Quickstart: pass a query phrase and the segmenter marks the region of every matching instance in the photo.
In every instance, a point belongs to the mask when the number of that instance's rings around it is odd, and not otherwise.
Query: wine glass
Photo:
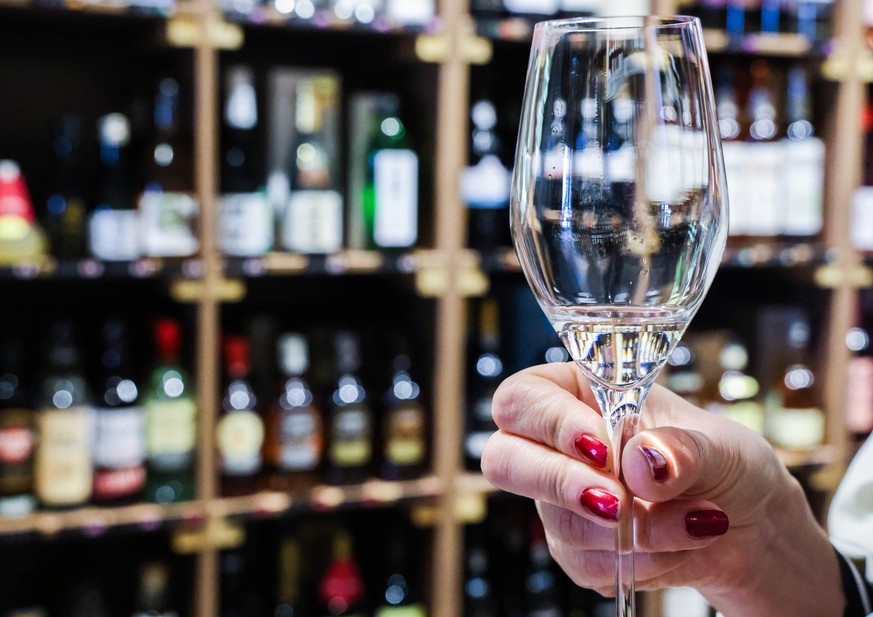
[[[704,298],[720,262],[727,234],[727,196],[720,140],[708,64],[699,19],[679,16],[556,20],[537,24],[534,33],[514,169],[511,205],[511,231],[523,272],[537,299],[595,394],[612,443],[613,471],[619,478],[622,445],[636,432],[645,395]],[[618,617],[635,615],[633,561],[633,508],[623,508],[616,534],[616,597]]]

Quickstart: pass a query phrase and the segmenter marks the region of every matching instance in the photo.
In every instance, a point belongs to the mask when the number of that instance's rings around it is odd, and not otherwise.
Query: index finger
[[[580,382],[580,374],[573,363],[555,363],[526,369],[510,377],[502,383],[495,393],[492,402],[492,413],[495,422],[501,430],[548,446],[573,458],[582,458],[602,469],[608,468],[610,459],[607,449],[608,436],[602,419],[588,385]]]

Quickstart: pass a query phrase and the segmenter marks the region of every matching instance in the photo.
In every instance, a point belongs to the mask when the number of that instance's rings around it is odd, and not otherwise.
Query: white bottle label
[[[468,167],[462,173],[460,185],[461,198],[468,207],[485,209],[490,208],[497,209],[508,205],[510,195],[511,173],[503,165],[499,158],[494,155],[487,155],[481,159],[477,165]]]
[[[255,193],[235,193],[222,196],[219,208],[219,247],[227,255],[247,257],[264,255],[272,246],[273,238],[273,221],[272,212],[265,194],[257,192]]]
[[[507,10],[512,13],[552,15],[558,11],[559,7],[559,0],[504,0],[504,5]]]
[[[814,236],[822,230],[825,145],[821,139],[810,137],[805,139],[784,141],[785,162],[784,166],[785,214],[782,218],[784,234],[794,236]]]
[[[89,245],[90,251],[95,258],[107,261],[133,261],[140,257],[139,222],[136,211],[130,210],[116,210],[102,209],[94,212],[91,216],[89,223]]]
[[[374,177],[376,206],[374,228],[374,240],[377,245],[383,247],[408,247],[413,245],[417,239],[418,215],[418,157],[412,150],[381,150],[376,153],[374,159]]]
[[[403,25],[425,25],[433,19],[435,10],[435,0],[388,0],[386,10],[388,17],[395,23]]]
[[[304,253],[330,253],[338,251],[342,248],[342,198],[338,192],[325,190],[302,190],[292,192],[288,201],[283,222],[282,239],[285,248],[292,251]]]
[[[852,219],[851,232],[852,243],[855,248],[859,250],[873,250],[873,187],[860,187],[855,192],[852,199]]]
[[[99,408],[95,410],[93,461],[97,467],[116,469],[134,467],[142,464],[145,457],[145,418],[142,409],[137,406],[127,408]]]
[[[139,205],[142,246],[144,254],[155,257],[183,257],[193,255],[200,247],[194,230],[198,212],[198,204],[189,194],[154,191],[146,191],[140,196]]]
[[[309,412],[294,412],[286,414],[282,419],[280,426],[281,443],[280,450],[280,465],[284,471],[311,470],[316,468],[320,460],[322,451],[322,442],[320,428],[314,415]]]
[[[78,504],[88,500],[91,494],[93,469],[91,459],[92,410],[84,405],[61,410],[46,410],[38,414],[37,424],[40,437],[40,442],[37,453],[35,475],[35,491],[41,502],[48,505],[59,506]]]
[[[217,431],[217,441],[221,455],[224,473],[231,476],[244,476],[256,473],[261,468],[261,449],[264,439],[264,429],[262,421],[259,415],[252,411],[234,411],[226,415],[220,420]]]
[[[749,183],[746,178],[745,159],[747,146],[744,142],[730,141],[724,141],[722,145],[729,203],[730,221],[730,235],[743,235],[749,232],[750,225],[749,220],[752,216],[751,194],[745,190]]]
[[[744,180],[746,184],[751,217],[747,221],[749,235],[769,236],[781,233],[784,214],[785,195],[781,183],[784,151],[779,141],[748,144],[746,151],[746,168]]]
[[[801,408],[803,409],[775,407],[767,410],[767,435],[770,440],[777,445],[789,448],[804,448],[817,446],[823,442],[825,427],[824,415],[820,409],[816,408]]]

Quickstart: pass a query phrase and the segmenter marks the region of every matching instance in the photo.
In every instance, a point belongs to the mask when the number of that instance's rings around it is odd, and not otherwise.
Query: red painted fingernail
[[[690,512],[686,515],[685,520],[686,532],[693,538],[706,538],[718,536],[725,534],[728,530],[730,524],[728,516],[722,511],[718,510],[699,510]]]
[[[587,433],[583,433],[576,437],[574,444],[575,448],[579,455],[587,459],[597,467],[601,468],[605,468],[607,460],[607,447],[604,443]]]
[[[590,488],[583,491],[580,501],[583,506],[591,513],[603,519],[613,521],[618,521],[619,517],[619,498],[611,493],[599,488]]]
[[[650,446],[642,445],[638,447],[645,457],[650,467],[652,477],[655,482],[663,482],[667,480],[669,476],[670,470],[668,462],[665,456],[658,450]]]

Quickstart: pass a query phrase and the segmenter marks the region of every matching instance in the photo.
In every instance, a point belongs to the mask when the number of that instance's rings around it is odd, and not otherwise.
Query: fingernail
[[[729,518],[723,511],[717,510],[700,510],[690,512],[686,514],[685,521],[686,530],[689,536],[693,538],[706,538],[718,536],[725,534],[728,530],[729,526]]]
[[[602,489],[596,488],[590,488],[583,491],[580,501],[583,506],[590,512],[600,518],[611,521],[618,521],[619,517],[619,501],[618,497]]]
[[[575,448],[579,455],[587,459],[596,466],[600,468],[605,468],[607,460],[607,447],[604,443],[587,433],[583,433],[576,437],[574,444]]]
[[[665,456],[658,450],[650,446],[642,445],[639,448],[645,457],[650,467],[652,477],[655,482],[663,482],[668,479],[670,470],[668,462]]]

